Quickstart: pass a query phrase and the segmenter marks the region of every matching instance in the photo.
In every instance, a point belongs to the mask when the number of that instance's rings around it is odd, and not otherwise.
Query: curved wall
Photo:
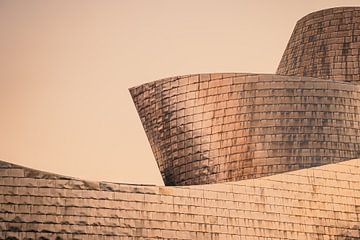
[[[360,86],[353,84],[360,79],[355,67],[360,62],[352,57],[338,55],[339,44],[331,45],[348,33],[349,26],[357,29],[357,8],[342,8],[327,10],[311,14],[300,21],[292,38],[296,39],[304,30],[305,41],[312,34],[311,29],[317,24],[325,27],[312,40],[314,44],[291,41],[279,69],[279,74],[312,75],[322,78],[332,78],[354,82],[350,83],[306,77],[246,74],[205,74],[184,76],[160,80],[130,89],[133,98],[166,184],[171,185],[182,185],[234,181],[227,183],[187,186],[163,187],[86,181],[39,171],[0,161],[0,239],[9,240],[85,239],[89,240],[126,239],[305,239],[335,239],[339,240],[360,239],[360,159],[347,160],[360,156],[359,112]],[[317,57],[316,45],[318,38],[330,50],[325,57]],[[286,171],[320,165],[339,161],[343,162],[290,172]],[[251,180],[235,181],[241,179],[258,177],[282,172],[286,173]],[[349,50],[357,52],[355,44],[349,44]],[[298,56],[298,50],[307,54]],[[309,72],[307,67],[316,66]],[[347,21],[354,24],[343,24]]]
[[[293,32],[282,58],[276,73],[283,75],[291,75],[308,76],[329,79],[359,82],[360,80],[360,19],[360,7],[342,7],[323,10],[309,14],[298,21]]]
[[[254,240],[265,239],[269,240],[290,239],[328,239],[347,240],[360,238],[359,208],[360,174],[360,159],[296,171],[254,180],[198,186],[185,186],[167,187],[120,184],[101,182],[91,182],[32,170],[0,161],[0,240],[110,240],[137,239],[141,240],[158,239],[210,240],[239,239]]]
[[[163,79],[136,87],[130,90],[166,185],[186,185],[233,181],[258,177],[360,157],[360,119],[359,110],[360,92],[358,86],[342,82],[302,77],[293,77],[274,75],[236,74],[200,74]]]

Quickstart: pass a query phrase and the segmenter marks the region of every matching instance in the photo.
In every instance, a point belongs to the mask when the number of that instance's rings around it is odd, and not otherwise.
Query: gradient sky
[[[237,72],[274,73],[297,20],[308,13],[321,9],[339,6],[360,6],[360,1],[302,0],[295,1],[283,0],[237,0],[211,1],[207,0],[155,1],[124,1],[34,1],[0,0],[0,159],[38,169],[86,179],[133,183],[164,184],[127,88],[162,78],[181,74],[212,72]]]

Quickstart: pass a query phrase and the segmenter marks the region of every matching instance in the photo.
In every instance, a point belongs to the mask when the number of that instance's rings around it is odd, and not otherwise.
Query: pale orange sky
[[[0,159],[34,168],[91,180],[99,180],[134,183],[163,184],[160,174],[128,90],[130,87],[165,77],[193,73],[216,72],[237,72],[274,73],[296,22],[300,17],[317,10],[339,6],[360,6],[360,1],[303,0],[299,1],[279,0],[254,0],[212,1],[206,0],[154,1],[34,1],[0,0]]]

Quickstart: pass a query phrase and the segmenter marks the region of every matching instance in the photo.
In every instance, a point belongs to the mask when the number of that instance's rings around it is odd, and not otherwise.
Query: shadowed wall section
[[[166,185],[186,185],[222,182],[253,178],[355,158],[360,155],[360,121],[359,108],[360,94],[358,86],[341,82],[310,78],[273,75],[239,74],[199,74],[165,79],[145,84],[130,90]]]
[[[277,74],[307,76],[329,79],[348,81],[356,83],[360,82],[360,7],[345,7],[341,8],[334,8],[323,10],[309,14],[298,21],[287,46],[277,70]]]

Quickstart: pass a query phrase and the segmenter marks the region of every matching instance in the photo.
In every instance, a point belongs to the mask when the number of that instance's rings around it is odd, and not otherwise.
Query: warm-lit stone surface
[[[125,239],[253,239],[360,239],[360,160],[358,159],[261,178],[229,183],[204,185],[168,187],[133,185],[83,181],[41,172],[6,163],[0,161],[0,239]]]
[[[360,157],[360,90],[359,86],[344,82],[302,77],[295,77],[274,75],[240,74],[198,74],[164,79],[144,84],[130,90],[166,185],[183,185],[215,183],[253,178]]]
[[[284,53],[276,74],[287,75],[309,76],[328,79],[351,81],[358,83],[360,79],[360,7],[342,7],[323,10],[309,14],[298,21]]]

